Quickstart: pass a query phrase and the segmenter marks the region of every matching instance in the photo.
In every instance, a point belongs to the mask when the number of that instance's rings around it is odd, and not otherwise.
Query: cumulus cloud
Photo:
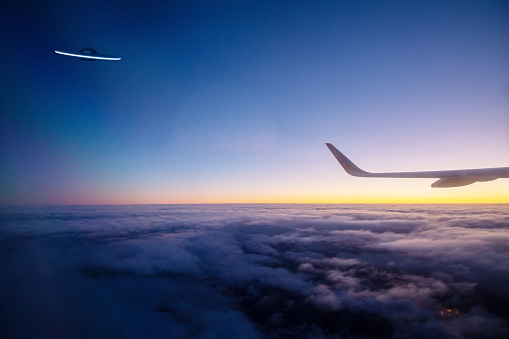
[[[509,252],[508,215],[505,206],[484,205],[337,205],[155,205],[151,206],[12,207],[1,210],[0,263],[6,275],[0,284],[2,337],[159,337],[235,338],[241,333],[245,338],[312,337],[356,337],[379,338],[431,337],[504,337],[509,335],[509,313],[504,307],[509,301]]]

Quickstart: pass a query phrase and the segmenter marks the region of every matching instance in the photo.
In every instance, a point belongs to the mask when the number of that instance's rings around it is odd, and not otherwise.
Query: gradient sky
[[[323,143],[332,143],[366,171],[433,170],[509,166],[509,3],[505,1],[177,1],[65,1],[17,1],[2,5],[0,12],[1,63],[0,140],[0,204],[71,204],[279,202],[509,202],[509,179],[503,179],[459,188],[431,189],[432,179],[364,179],[347,176]],[[78,50],[89,45],[101,53],[122,56],[121,62],[88,62],[55,54],[54,50]]]

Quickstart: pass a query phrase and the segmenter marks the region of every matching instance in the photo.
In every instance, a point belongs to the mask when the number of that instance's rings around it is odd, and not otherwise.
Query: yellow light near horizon
[[[431,180],[409,180],[405,179],[393,180],[361,178],[335,180],[326,177],[306,182],[268,182],[263,185],[239,182],[230,185],[188,186],[147,186],[118,187],[114,190],[91,191],[87,192],[82,191],[66,196],[61,196],[59,201],[50,202],[56,204],[188,204],[213,203],[271,203],[336,204],[407,204],[494,203],[509,203],[509,180],[502,179],[487,183],[478,183],[463,187],[453,188],[430,188]]]

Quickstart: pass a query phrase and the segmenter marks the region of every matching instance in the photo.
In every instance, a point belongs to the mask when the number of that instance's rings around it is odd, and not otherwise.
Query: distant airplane
[[[118,57],[104,54],[99,54],[95,49],[88,47],[84,47],[86,48],[82,48],[79,52],[77,52],[55,51],[55,53],[67,56],[76,57],[80,58],[82,60],[92,61],[99,60],[108,60],[112,61],[116,60],[120,60],[122,58]]]
[[[358,167],[330,143],[326,143],[326,145],[347,173],[353,176],[364,177],[406,178],[439,178],[439,180],[433,183],[430,187],[437,187],[441,188],[465,186],[477,182],[491,181],[500,178],[509,178],[509,167],[474,169],[453,170],[435,171],[411,172],[381,173],[371,173],[362,170]]]

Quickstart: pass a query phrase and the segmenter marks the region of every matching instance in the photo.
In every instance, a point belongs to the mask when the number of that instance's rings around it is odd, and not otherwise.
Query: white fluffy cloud
[[[0,237],[0,263],[6,273],[1,285],[3,327],[1,337],[48,336],[102,337],[107,336],[138,337],[236,337],[240,332],[247,338],[289,336],[325,337],[330,335],[369,337],[502,337],[509,334],[509,316],[504,306],[509,300],[509,256],[508,214],[504,206],[444,206],[326,205],[318,207],[309,205],[216,205],[157,206],[8,208],[2,211],[3,231]]]

